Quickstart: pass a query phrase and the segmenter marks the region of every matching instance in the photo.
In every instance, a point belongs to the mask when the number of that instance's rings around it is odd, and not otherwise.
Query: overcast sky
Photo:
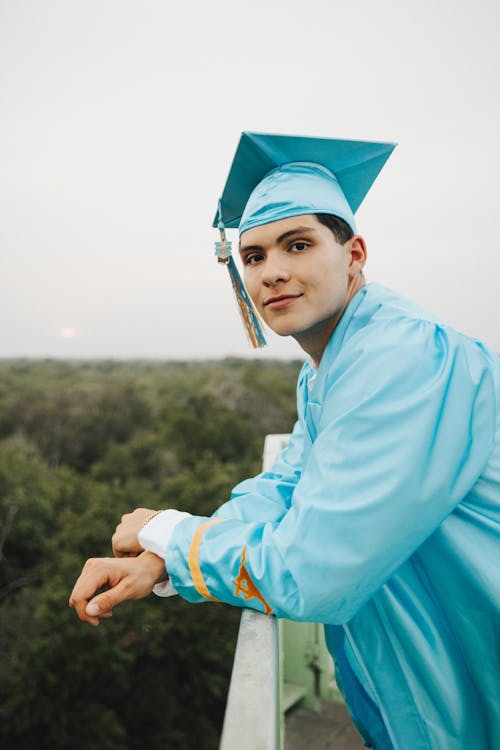
[[[479,337],[500,353],[500,263],[498,242],[500,142],[500,4],[492,0],[418,0],[280,1],[0,0],[0,356],[207,358],[229,355],[255,356],[246,343],[225,271],[214,259],[211,222],[241,130],[398,142],[397,147],[358,213],[358,229],[369,245],[368,277],[406,293],[464,332]],[[300,356],[296,343],[270,335],[264,356]]]

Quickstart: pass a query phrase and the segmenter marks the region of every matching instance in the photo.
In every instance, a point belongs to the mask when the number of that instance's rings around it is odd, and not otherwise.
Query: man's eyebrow
[[[279,236],[276,240],[276,244],[282,244],[286,240],[293,236],[298,234],[302,235],[308,232],[315,232],[315,229],[313,227],[303,226],[299,226],[288,231]]]
[[[280,244],[294,236],[298,235],[302,235],[316,231],[314,227],[306,226],[299,226],[287,231],[276,238],[275,243]],[[246,246],[240,244],[239,250],[241,254],[251,251],[261,251],[263,247],[259,245],[250,245]]]

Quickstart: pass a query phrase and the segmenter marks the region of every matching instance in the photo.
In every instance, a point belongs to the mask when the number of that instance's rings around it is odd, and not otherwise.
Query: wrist
[[[165,561],[160,557],[154,553],[146,550],[139,556],[146,565],[149,572],[154,581],[154,584],[164,582],[168,580],[168,575],[165,566]]]

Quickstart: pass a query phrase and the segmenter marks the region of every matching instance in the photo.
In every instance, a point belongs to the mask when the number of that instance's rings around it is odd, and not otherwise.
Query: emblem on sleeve
[[[243,550],[240,570],[237,578],[233,582],[235,588],[234,595],[237,597],[242,595],[245,601],[254,598],[258,599],[264,605],[264,614],[271,614],[272,610],[264,598],[255,585],[248,572],[245,564],[247,547],[246,546]]]

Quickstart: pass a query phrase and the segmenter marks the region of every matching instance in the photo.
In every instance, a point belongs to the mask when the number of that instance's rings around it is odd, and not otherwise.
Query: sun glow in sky
[[[394,141],[400,143],[357,214],[358,228],[368,242],[367,278],[399,289],[449,322],[500,351],[498,218],[499,214],[500,112],[498,93],[500,5],[489,0],[466,4],[449,0],[410,2],[359,0],[346,4],[324,0],[246,3],[163,0],[50,0],[4,0],[0,5],[0,356],[69,356],[84,357],[138,357],[301,356],[295,342],[268,335],[270,346],[256,356],[246,344],[227,278],[214,259],[211,222],[241,130]]]
[[[77,331],[73,328],[69,326],[67,326],[59,329],[57,333],[58,336],[63,339],[74,339],[77,335]]]

